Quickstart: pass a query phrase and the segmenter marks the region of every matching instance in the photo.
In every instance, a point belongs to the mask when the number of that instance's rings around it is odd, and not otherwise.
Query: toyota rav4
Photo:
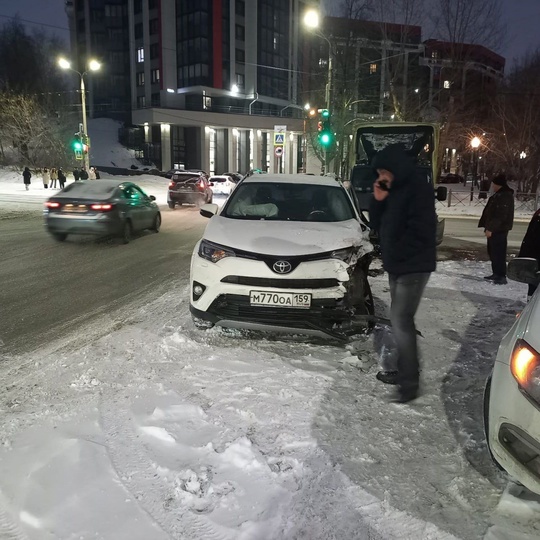
[[[203,237],[195,247],[192,258],[190,284],[190,308],[196,326],[202,328],[218,325],[225,327],[331,336],[339,338],[366,328],[373,319],[373,301],[367,277],[373,247],[368,238],[368,230],[355,208],[348,192],[341,183],[332,178],[303,175],[259,175],[246,178],[239,183],[221,210],[214,204],[203,205],[201,215],[211,218]]]

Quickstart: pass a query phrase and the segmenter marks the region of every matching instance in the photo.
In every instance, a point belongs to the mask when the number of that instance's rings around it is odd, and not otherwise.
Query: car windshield
[[[200,176],[201,175],[185,174],[177,174],[173,175],[172,180],[176,182],[195,182],[199,180]]]
[[[214,177],[210,177],[209,181],[212,182],[220,183],[221,182],[225,182],[230,179],[229,178],[224,176],[212,176]]]
[[[252,182],[242,184],[235,189],[220,215],[227,218],[253,220],[298,221],[325,222],[339,222],[349,220],[355,217],[351,203],[344,189],[339,186],[327,186],[304,184],[282,183],[261,183]]]

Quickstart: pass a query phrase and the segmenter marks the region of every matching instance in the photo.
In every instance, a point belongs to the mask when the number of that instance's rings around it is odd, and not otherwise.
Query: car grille
[[[329,327],[348,319],[347,313],[338,307],[338,299],[313,299],[311,309],[280,308],[265,306],[251,306],[247,296],[235,295],[221,295],[213,302],[208,311],[219,319],[239,320],[272,325],[285,326],[302,329],[318,329],[322,327]]]
[[[220,281],[220,282],[257,287],[263,287],[287,289],[317,289],[338,287],[340,282],[336,279],[283,279],[265,278],[242,276],[227,276]]]

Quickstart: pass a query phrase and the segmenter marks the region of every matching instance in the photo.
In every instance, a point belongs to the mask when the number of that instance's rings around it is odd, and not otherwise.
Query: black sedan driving
[[[154,196],[147,196],[142,189],[134,183],[116,180],[85,180],[72,183],[46,201],[44,210],[45,226],[48,232],[58,241],[64,241],[69,234],[76,234],[120,237],[125,244],[131,240],[134,232],[149,229],[159,232],[161,224],[161,215]]]

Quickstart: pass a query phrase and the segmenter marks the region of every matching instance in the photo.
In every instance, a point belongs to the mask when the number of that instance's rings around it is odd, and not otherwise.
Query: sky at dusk
[[[508,35],[506,41],[497,52],[507,59],[507,65],[511,65],[514,58],[519,58],[529,51],[540,47],[540,35],[538,31],[538,23],[540,19],[540,0],[502,0],[503,16],[508,25]],[[11,17],[18,13],[22,20],[38,23],[33,25],[28,24],[30,28],[37,28],[43,24],[42,28],[59,35],[68,41],[69,37],[67,19],[64,9],[64,0],[0,0],[0,25],[10,20],[6,17]]]

